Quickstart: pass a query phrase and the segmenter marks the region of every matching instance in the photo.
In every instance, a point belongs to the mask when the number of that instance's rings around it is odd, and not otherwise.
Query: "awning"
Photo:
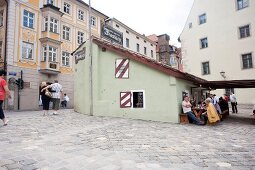
[[[209,89],[219,89],[236,88],[255,88],[255,79],[251,80],[231,80],[215,81],[207,81],[200,84],[202,85],[200,86],[205,87]]]

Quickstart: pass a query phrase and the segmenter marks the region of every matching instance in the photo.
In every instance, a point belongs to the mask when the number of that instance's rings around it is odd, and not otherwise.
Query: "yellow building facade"
[[[3,12],[3,23],[7,20],[6,24],[0,27],[0,46],[2,44],[2,49],[6,46],[6,51],[2,50],[0,63],[3,59],[2,65],[6,66],[8,74],[7,79],[13,96],[13,100],[9,100],[7,104],[10,109],[18,110],[32,110],[39,109],[40,98],[39,95],[39,86],[42,81],[51,82],[57,79],[63,86],[64,92],[70,97],[69,107],[73,107],[73,84],[74,60],[71,54],[80,44],[88,39],[89,35],[89,20],[91,21],[91,29],[94,36],[100,37],[101,28],[101,24],[107,16],[92,8],[91,18],[89,19],[89,6],[81,0],[0,0],[0,12]],[[24,82],[23,89],[19,89],[15,83],[20,77]],[[4,55],[6,58],[6,62],[4,62]],[[5,43],[5,36],[8,41]]]

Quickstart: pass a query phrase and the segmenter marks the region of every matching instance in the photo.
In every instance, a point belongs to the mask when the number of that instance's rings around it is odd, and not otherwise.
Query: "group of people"
[[[214,124],[220,121],[220,118],[215,107],[211,102],[212,100],[211,98],[207,98],[202,104],[203,105],[201,106],[206,108],[206,112],[202,113],[201,115],[201,119],[198,119],[194,113],[193,113],[192,109],[193,105],[190,103],[190,99],[189,96],[185,95],[182,104],[182,108],[184,113],[187,114],[188,117],[191,122],[196,124],[197,125],[204,125],[208,122],[207,121],[211,124]]]
[[[42,102],[43,108],[43,116],[49,115],[48,111],[49,111],[50,102],[54,103],[53,104],[52,108],[53,110],[53,115],[57,115],[60,105],[60,100],[63,99],[63,101],[61,101],[61,105],[62,107],[66,107],[69,100],[69,97],[65,94],[63,93],[63,89],[61,84],[58,83],[58,80],[55,80],[54,83],[46,82],[42,82],[40,88],[40,94]]]
[[[212,94],[204,101],[202,101],[198,103],[200,106],[206,110],[206,112],[202,113],[199,120],[193,112],[192,109],[193,105],[191,104],[189,96],[185,95],[182,104],[182,108],[184,113],[188,115],[189,121],[198,125],[204,125],[208,122],[211,124],[215,124],[222,120],[222,115],[226,114],[228,115],[229,114],[229,110],[228,101],[229,99],[227,95],[222,96],[224,97],[219,97],[214,94]],[[234,94],[232,93],[230,96],[230,101],[232,106],[233,112],[233,113],[237,113],[237,107],[236,98]]]

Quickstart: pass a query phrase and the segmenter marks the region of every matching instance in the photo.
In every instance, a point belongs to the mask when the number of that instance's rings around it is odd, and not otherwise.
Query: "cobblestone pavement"
[[[93,117],[76,113],[72,110],[61,110],[61,115],[43,117],[41,111],[25,112],[12,112],[6,114],[10,121],[8,126],[0,126],[0,170],[11,169],[19,170],[48,169],[64,170],[73,169],[96,170],[147,170],[182,169],[186,170],[193,169],[238,169],[251,169],[255,170],[255,118],[247,116],[239,117],[235,115],[215,126],[208,126],[184,125],[146,121],[104,117]]]

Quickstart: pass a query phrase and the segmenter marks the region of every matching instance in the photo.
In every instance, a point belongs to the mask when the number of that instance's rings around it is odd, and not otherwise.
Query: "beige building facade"
[[[180,36],[182,47],[182,55],[184,66],[184,71],[208,80],[236,80],[255,79],[255,23],[255,18],[254,14],[255,8],[255,1],[251,0],[230,0],[226,1],[218,0],[211,1],[195,0],[183,30]],[[226,92],[233,91],[236,95],[239,103],[252,104],[255,100],[254,96],[255,92],[255,89],[222,89],[211,92],[220,96]]]
[[[135,31],[120,21],[115,18],[110,18],[105,21],[105,22],[108,26],[109,25],[115,29],[123,34],[123,47],[130,50],[145,56],[149,58],[152,58],[156,60],[156,43],[151,40],[144,35],[141,34]]]
[[[91,18],[89,18],[89,6],[81,0],[6,0],[8,1],[1,0],[0,12],[3,11],[4,21],[6,20],[5,12],[7,12],[7,23],[0,27],[0,43],[5,44],[4,37],[6,31],[7,33],[6,51],[1,50],[1,57],[6,56],[5,66],[8,73],[7,79],[11,92],[13,96],[13,100],[9,100],[7,104],[9,109],[20,110],[34,110],[39,109],[39,86],[42,81],[52,82],[57,79],[63,86],[64,92],[70,97],[69,107],[73,107],[73,95],[74,87],[73,85],[74,61],[71,54],[80,44],[88,39],[89,33],[89,20],[91,20],[92,35],[100,38],[101,24],[107,16],[92,8]],[[23,88],[19,90],[15,82],[20,78],[24,81]],[[5,45],[2,45],[3,50]]]

